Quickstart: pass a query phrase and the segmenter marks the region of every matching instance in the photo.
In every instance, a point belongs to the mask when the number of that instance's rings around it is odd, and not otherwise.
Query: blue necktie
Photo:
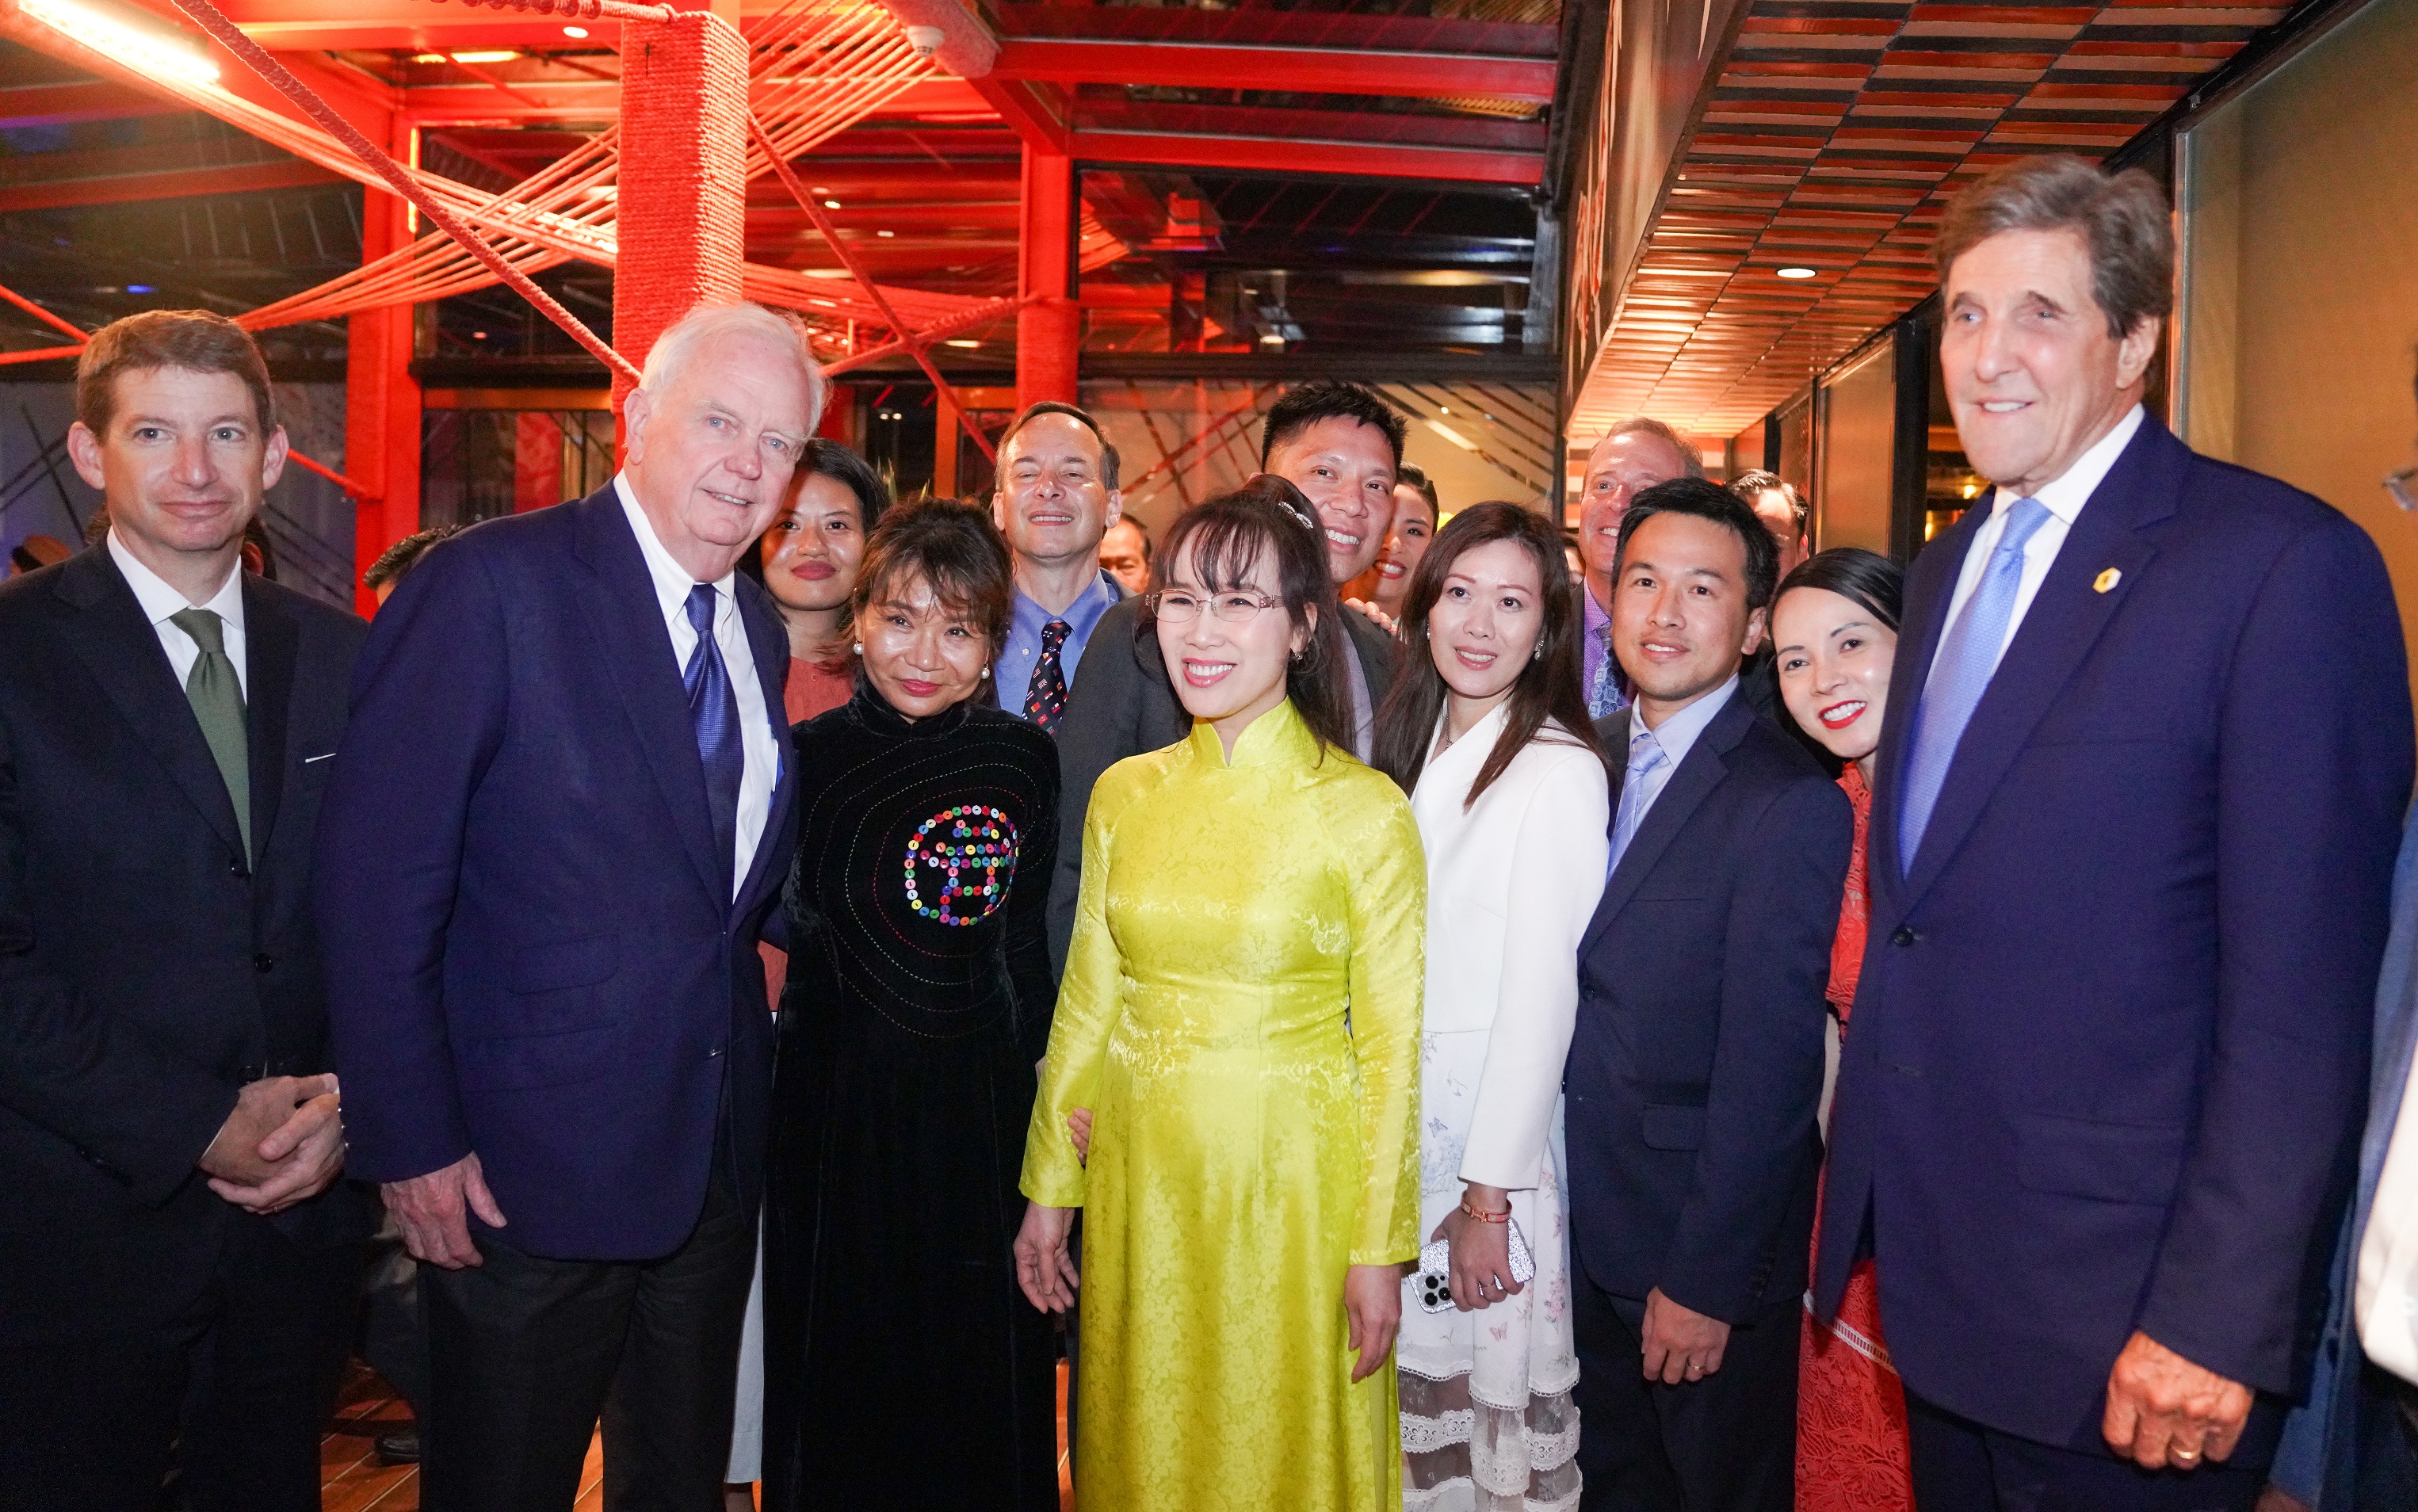
[[[1918,707],[1913,737],[1909,744],[1900,813],[1899,851],[1902,872],[1908,874],[1964,731],[1994,675],[2012,614],[2023,571],[2025,546],[2050,513],[2035,497],[2019,499],[2010,511],[1999,540],[1972,595],[1942,643]]]
[[[736,810],[745,765],[735,695],[714,635],[716,591],[710,584],[694,585],[686,602],[686,615],[698,638],[681,676],[697,740],[719,861],[736,870]]]
[[[1631,736],[1625,778],[1611,843],[1606,877],[1615,870],[1659,790],[1649,791],[1645,779],[1667,762],[1667,755],[1653,733],[1634,712],[1635,727]]]
[[[1616,671],[1616,660],[1611,649],[1611,627],[1606,625],[1601,635],[1604,655],[1598,664],[1587,694],[1589,716],[1593,719],[1603,719],[1628,706],[1628,700],[1620,686]]]

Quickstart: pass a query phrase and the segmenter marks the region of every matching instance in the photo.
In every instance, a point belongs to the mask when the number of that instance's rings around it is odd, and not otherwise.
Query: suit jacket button
[[[253,964],[260,974],[267,974],[272,970],[276,963],[273,956],[266,953],[258,953],[253,957]]]
[[[1917,932],[1906,926],[1900,926],[1890,937],[1892,944],[1901,947],[1907,947],[1916,944],[1920,938]]]

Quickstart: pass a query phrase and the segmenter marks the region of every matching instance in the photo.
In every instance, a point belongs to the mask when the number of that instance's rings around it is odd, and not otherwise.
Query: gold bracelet
[[[1500,1213],[1491,1213],[1473,1208],[1465,1196],[1460,1205],[1460,1211],[1467,1217],[1474,1220],[1492,1224],[1507,1223],[1512,1214],[1507,1209]]]

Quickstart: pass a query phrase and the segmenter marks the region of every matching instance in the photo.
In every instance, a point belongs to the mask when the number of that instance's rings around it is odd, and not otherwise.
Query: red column
[[[414,350],[414,305],[406,303],[357,313],[348,318],[345,473],[375,492],[356,503],[356,608],[364,617],[375,612],[375,600],[359,577],[390,545],[421,528],[421,394],[408,368]],[[362,253],[365,264],[394,252],[412,240],[406,204],[390,193],[374,188],[364,191]],[[388,127],[388,149],[401,160],[410,160],[412,128],[398,119]]]
[[[1019,255],[1019,296],[1042,297],[1020,307],[1018,319],[1017,402],[1019,409],[1040,400],[1076,403],[1080,315],[1077,296],[1076,233],[1078,207],[1073,160],[1067,155],[1040,152],[1029,144],[1023,146]]]
[[[657,335],[702,302],[736,302],[742,294],[748,48],[732,23],[711,11],[689,10],[664,22],[625,22],[622,26],[621,139],[617,200],[617,259],[612,342],[618,351],[641,367]],[[618,413],[630,386],[617,374],[612,400]]]

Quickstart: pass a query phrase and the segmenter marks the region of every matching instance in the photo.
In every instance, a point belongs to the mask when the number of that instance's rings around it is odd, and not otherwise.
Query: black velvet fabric
[[[862,678],[851,702],[795,729],[801,843],[787,899],[792,953],[780,1011],[766,1231],[766,1508],[1039,1509],[1057,1507],[1052,1327],[1016,1287],[1011,1245],[1025,1208],[1017,1182],[1054,997],[1046,941],[1046,908],[1057,832],[1057,755],[1047,733],[997,710],[965,705],[918,723],[896,714]]]

